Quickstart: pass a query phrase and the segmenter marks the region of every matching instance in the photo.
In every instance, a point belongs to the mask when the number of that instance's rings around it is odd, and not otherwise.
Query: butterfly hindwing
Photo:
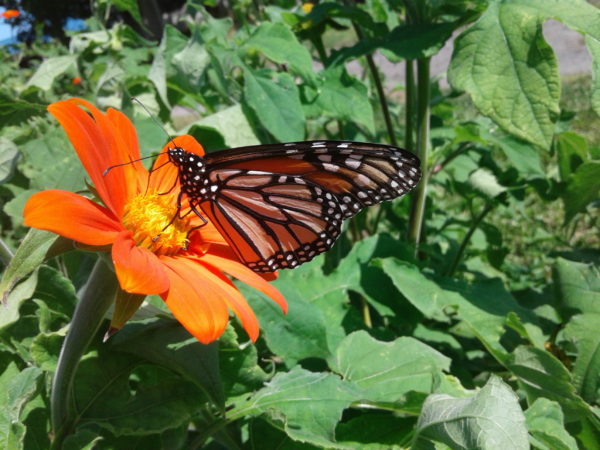
[[[343,214],[338,199],[318,186],[299,177],[256,173],[248,174],[240,170],[231,170],[227,172],[227,176],[209,200],[200,203],[201,209],[217,227],[245,264],[252,269],[259,272],[267,272],[283,268],[291,268],[308,261],[331,247],[340,233]]]

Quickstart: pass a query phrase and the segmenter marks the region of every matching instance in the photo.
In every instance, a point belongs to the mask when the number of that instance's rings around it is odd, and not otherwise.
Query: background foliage
[[[423,199],[422,221],[407,198],[367,210],[348,223],[346,232],[328,254],[295,270],[283,271],[275,283],[291,304],[287,316],[251,289],[240,285],[260,319],[263,337],[253,346],[235,321],[217,343],[202,346],[174,321],[159,299],[149,298],[131,322],[105,344],[98,335],[79,368],[75,384],[75,421],[64,441],[51,444],[68,449],[191,448],[446,448],[600,449],[599,409],[600,365],[600,292],[598,216],[600,185],[600,147],[591,125],[600,111],[600,12],[584,0],[368,0],[359,4],[325,2],[310,8],[285,0],[274,2],[233,1],[230,9],[211,1],[191,1],[167,18],[175,25],[158,23],[134,1],[95,1],[85,30],[0,48],[0,182],[2,259],[5,265],[0,291],[0,448],[50,448],[49,387],[74,305],[94,263],[95,254],[74,251],[51,259],[53,236],[22,227],[22,207],[31,193],[50,188],[86,190],[84,175],[65,134],[44,110],[48,102],[79,95],[104,108],[112,106],[125,111],[136,125],[143,155],[161,149],[166,135],[130,98],[137,96],[172,134],[192,133],[208,150],[262,143],[323,138],[399,143],[419,150],[426,173],[427,196],[413,195],[413,206]],[[542,35],[542,24],[551,17],[582,34],[593,59],[591,83],[584,94],[586,119],[568,108],[573,85],[562,86],[554,53]],[[399,94],[381,96],[382,75],[370,57],[376,49],[392,62],[408,60],[407,82]],[[428,74],[428,61],[454,32],[458,34],[448,72],[451,88],[442,88]],[[350,76],[345,64],[356,60],[364,68],[362,77]]]

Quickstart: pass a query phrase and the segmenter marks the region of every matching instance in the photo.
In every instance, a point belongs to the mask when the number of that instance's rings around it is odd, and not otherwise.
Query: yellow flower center
[[[156,193],[148,193],[138,195],[130,200],[125,206],[122,222],[127,229],[133,234],[133,238],[138,246],[142,246],[159,255],[167,255],[174,254],[187,246],[188,241],[187,236],[190,229],[189,220],[176,217],[169,226],[169,223],[177,212],[172,195],[160,195]]]

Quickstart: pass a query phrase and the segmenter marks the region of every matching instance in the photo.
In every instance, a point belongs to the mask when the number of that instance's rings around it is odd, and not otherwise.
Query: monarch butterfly
[[[177,168],[181,189],[178,200],[179,211],[183,194],[187,197],[192,211],[206,222],[205,216],[213,223],[235,251],[242,262],[256,272],[268,272],[283,268],[294,268],[332,247],[341,230],[342,221],[356,214],[364,207],[401,196],[415,187],[421,176],[419,159],[409,151],[393,146],[356,142],[326,140],[252,146],[210,153],[202,157],[175,145],[167,151],[169,159]]]

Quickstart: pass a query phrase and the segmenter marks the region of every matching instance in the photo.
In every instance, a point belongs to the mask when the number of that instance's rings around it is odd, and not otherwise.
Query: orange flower
[[[130,119],[112,108],[104,114],[84,99],[71,99],[51,104],[48,108],[64,128],[87,172],[103,205],[71,192],[52,189],[35,194],[27,202],[24,212],[25,225],[51,231],[83,244],[104,249],[110,244],[116,275],[123,291],[116,298],[141,298],[145,295],[159,294],[178,321],[202,343],[208,343],[218,338],[226,327],[230,309],[237,315],[251,339],[256,341],[259,331],[257,319],[245,299],[226,275],[230,275],[268,295],[286,312],[287,306],[282,295],[262,277],[242,264],[212,223],[195,229],[203,223],[194,213],[186,215],[190,207],[184,204],[183,219],[177,218],[165,229],[176,213],[176,200],[179,190],[176,168],[170,163],[150,174],[139,161],[113,169],[103,177],[103,172],[110,166],[140,158],[136,133]],[[205,154],[202,148],[191,136],[184,135],[175,139],[175,144],[199,155]],[[154,163],[155,169],[168,161],[168,155],[162,153]]]
[[[81,81],[81,77],[77,76],[72,79],[72,84],[74,85],[78,85],[80,84],[82,80]]]
[[[8,9],[1,13],[0,12],[0,16],[1,16],[6,19],[10,19],[19,17],[20,13],[18,10],[12,9]]]

